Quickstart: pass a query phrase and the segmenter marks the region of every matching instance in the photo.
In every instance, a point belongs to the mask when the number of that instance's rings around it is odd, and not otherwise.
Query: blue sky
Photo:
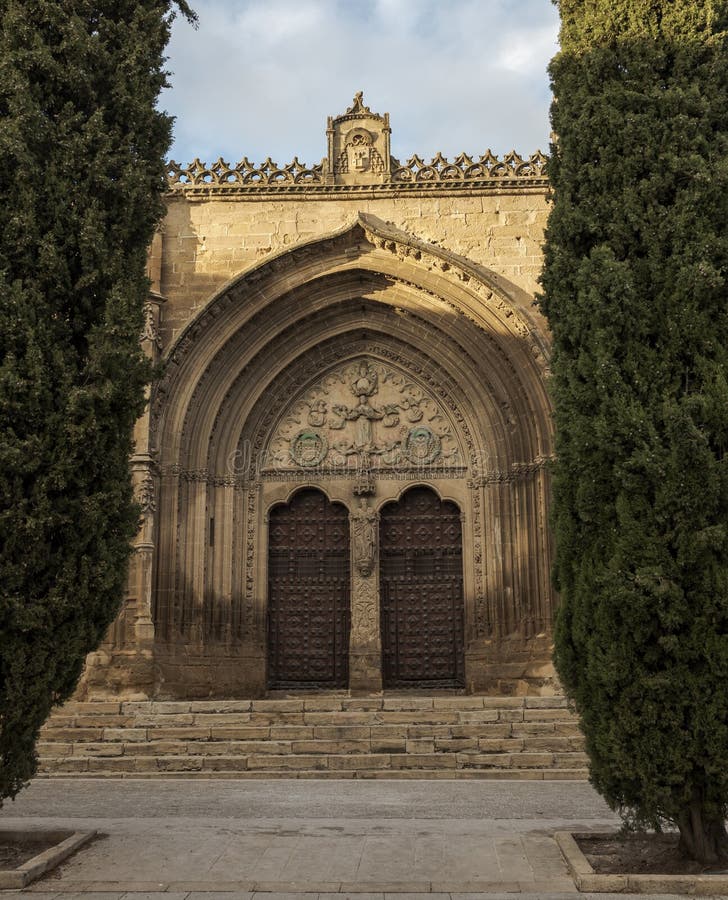
[[[548,150],[550,96],[546,66],[556,50],[558,15],[549,0],[264,0],[190,0],[200,19],[197,31],[181,18],[176,21],[167,54],[172,87],[163,93],[161,105],[176,117],[175,141],[168,156],[183,164],[197,156],[210,164],[221,155],[232,164],[244,156],[257,163],[270,156],[281,165],[295,157],[308,164],[318,163],[325,153],[326,116],[343,112],[359,89],[373,111],[391,113],[393,155],[403,159],[415,153],[429,158],[439,151],[450,158],[462,151],[475,156],[490,148],[499,155],[513,148],[525,155],[539,149]]]

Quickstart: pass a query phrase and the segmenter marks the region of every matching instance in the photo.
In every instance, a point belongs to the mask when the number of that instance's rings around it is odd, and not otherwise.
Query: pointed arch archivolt
[[[449,347],[448,365],[479,404],[491,405],[491,415],[503,420],[497,459],[507,465],[550,454],[549,402],[544,383],[549,339],[528,295],[496,274],[362,214],[353,225],[330,237],[294,248],[245,273],[221,290],[185,330],[170,352],[165,374],[153,393],[152,435],[162,463],[203,470],[210,462],[210,437],[220,431],[219,419],[233,392],[246,382],[249,403],[266,392],[271,382],[299,356],[312,351],[323,340],[359,327],[384,334],[404,334],[420,354],[437,358]]]
[[[458,477],[457,497],[469,525],[471,639],[491,639],[496,632],[513,633],[525,620],[528,634],[543,632],[550,619],[549,557],[544,462],[551,454],[550,406],[545,386],[549,338],[529,296],[494,273],[361,214],[354,223],[334,235],[296,247],[237,277],[211,299],[173,346],[151,402],[152,443],[159,461],[160,477],[156,623],[163,639],[180,629],[204,634],[208,618],[236,640],[255,634],[260,647],[265,588],[256,579],[256,544],[266,514],[259,483],[270,477],[259,464],[262,451],[293,401],[325,372],[362,357],[409,374],[446,409],[464,451],[459,471],[433,473],[428,483],[450,495],[444,479]],[[348,502],[340,488],[331,489],[331,498]],[[301,486],[311,473],[301,473]]]

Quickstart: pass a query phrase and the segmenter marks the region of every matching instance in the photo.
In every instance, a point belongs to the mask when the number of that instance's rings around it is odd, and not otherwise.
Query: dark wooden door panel
[[[464,635],[463,612],[462,537],[459,508],[453,503],[440,500],[431,489],[419,487],[409,490],[398,503],[385,506],[382,512],[380,529],[380,559],[383,673],[385,687],[464,687]]]
[[[348,513],[342,505],[329,502],[322,492],[308,488],[296,494],[288,505],[278,506],[271,511],[269,523],[268,598],[268,618],[269,688],[347,687],[348,683],[348,651],[350,620],[350,574]]]

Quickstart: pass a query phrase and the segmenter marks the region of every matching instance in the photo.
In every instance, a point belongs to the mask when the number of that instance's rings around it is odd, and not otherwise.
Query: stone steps
[[[587,777],[583,740],[576,720],[561,697],[399,696],[356,698],[341,695],[257,700],[203,701],[126,701],[69,702],[52,715],[42,730],[38,748],[41,776],[106,777],[196,776],[203,777],[467,778],[582,779]]]

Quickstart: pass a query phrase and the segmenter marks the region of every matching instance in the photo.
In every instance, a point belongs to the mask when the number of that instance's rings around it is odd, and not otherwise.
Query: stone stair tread
[[[147,701],[74,701],[55,711],[43,728],[38,748],[42,775],[70,777],[211,777],[440,778],[585,779],[587,762],[576,718],[562,697],[497,697],[469,695],[354,697],[341,695],[268,698],[257,700]]]
[[[168,777],[229,778],[233,779],[294,778],[394,779],[407,780],[425,779],[478,780],[573,780],[582,781],[588,779],[588,770],[584,768],[554,770],[549,768],[516,770],[510,769],[463,770],[459,769],[413,769],[389,770],[385,769],[289,770],[270,769],[244,770],[230,768],[187,770],[152,770],[122,769],[89,771],[57,768],[53,772],[41,769],[37,777],[84,777],[135,778]]]

